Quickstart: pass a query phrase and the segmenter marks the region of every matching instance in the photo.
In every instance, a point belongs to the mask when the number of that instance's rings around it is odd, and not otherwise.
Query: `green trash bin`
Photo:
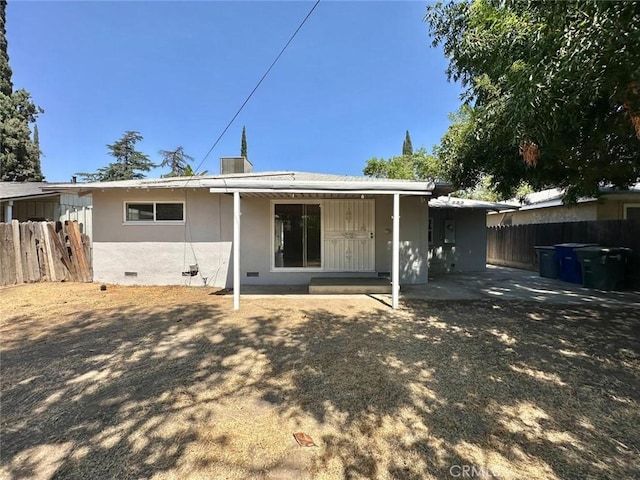
[[[539,275],[546,278],[557,279],[559,276],[559,263],[556,251],[555,246],[533,246],[538,255],[539,267]]]
[[[593,288],[604,290],[619,290],[624,286],[627,274],[631,250],[627,248],[617,247],[615,248],[594,246],[579,248],[575,250],[578,259],[581,265],[583,286]]]

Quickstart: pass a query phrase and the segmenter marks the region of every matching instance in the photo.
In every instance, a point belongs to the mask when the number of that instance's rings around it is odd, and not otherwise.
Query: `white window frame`
[[[628,219],[628,209],[631,208],[640,208],[640,203],[625,203],[624,206],[624,210],[623,217],[624,219]]]
[[[325,228],[324,209],[324,201],[316,199],[272,199],[270,203],[270,265],[270,272],[320,272],[324,271],[324,232]],[[275,204],[312,204],[320,206],[320,249],[321,263],[320,267],[275,267]]]
[[[186,217],[186,203],[183,201],[170,201],[159,200],[155,201],[135,200],[127,200],[123,202],[123,225],[184,225]],[[182,204],[183,220],[156,220],[157,204]],[[146,205],[150,204],[153,205],[153,212],[154,220],[127,220],[127,206],[130,204],[135,204]]]

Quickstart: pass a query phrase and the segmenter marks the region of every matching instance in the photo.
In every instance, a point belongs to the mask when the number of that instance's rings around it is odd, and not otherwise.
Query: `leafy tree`
[[[405,139],[403,143],[403,149],[402,154],[406,156],[410,156],[413,155],[413,148],[409,132],[407,129]]]
[[[459,187],[472,187],[486,175],[491,175],[495,190],[508,198],[524,181],[536,188],[555,186],[567,188],[568,197],[597,194],[599,185],[608,184],[624,187],[640,179],[640,28],[640,2],[614,2],[598,0],[551,2],[508,0],[466,0],[428,6],[426,16],[434,46],[441,45],[450,62],[447,72],[448,77],[463,84],[464,109],[453,121],[436,152],[452,172],[452,179]]]
[[[191,166],[192,165],[187,164],[185,168],[184,175],[185,176],[204,176],[208,174],[208,171],[206,170],[196,173]]]
[[[182,146],[178,146],[175,150],[170,151],[164,150],[160,150],[160,155],[162,156],[162,160],[160,164],[161,167],[169,167],[171,171],[163,177],[186,176],[191,176],[194,174],[188,162],[194,159],[185,153]],[[187,166],[192,174],[187,174]]]
[[[6,30],[6,0],[0,0],[0,181],[39,181],[43,180],[40,163],[40,149],[31,138],[30,124],[35,122],[37,116],[44,111],[35,105],[31,99],[30,95],[24,88],[13,92],[12,75],[7,51]]]
[[[109,154],[117,160],[104,167],[100,168],[96,173],[77,173],[87,181],[109,181],[139,179],[146,177],[142,172],[149,172],[155,165],[149,160],[148,156],[140,152],[135,149],[136,143],[144,139],[137,131],[126,131],[123,135],[121,139],[107,146],[109,150]]]
[[[389,159],[380,159],[375,157],[369,160],[362,172],[367,176],[382,178],[411,179],[421,180],[424,179],[432,179],[447,180],[447,173],[440,162],[437,158],[427,153],[425,148],[421,148],[411,155],[405,155],[393,157]]]
[[[241,141],[241,151],[240,156],[244,157],[246,159],[248,158],[246,132],[244,125],[243,127]]]

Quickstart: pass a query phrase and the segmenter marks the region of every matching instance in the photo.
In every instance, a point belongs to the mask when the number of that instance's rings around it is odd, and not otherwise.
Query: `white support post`
[[[393,223],[392,246],[392,308],[397,310],[399,303],[399,273],[400,237],[399,226],[400,228],[400,202],[398,193],[393,193]]]
[[[234,218],[233,241],[233,292],[234,310],[238,310],[240,305],[240,230],[241,222],[240,199],[240,193],[237,191],[233,193],[234,203]]]

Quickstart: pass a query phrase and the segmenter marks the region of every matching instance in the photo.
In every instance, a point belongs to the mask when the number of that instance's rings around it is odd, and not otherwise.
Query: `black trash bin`
[[[576,253],[577,248],[596,246],[598,244],[588,243],[565,243],[561,244],[556,244],[555,247],[559,264],[559,278],[564,281],[578,284],[582,284],[582,275],[581,266],[577,258]]]
[[[618,290],[623,288],[627,279],[628,271],[628,265],[630,261],[631,249],[620,247],[608,248],[610,247],[594,247],[577,248],[575,252],[580,263],[583,281],[583,286],[593,288],[604,290]]]
[[[559,275],[559,265],[555,247],[553,246],[534,246],[538,256],[539,266],[539,275],[546,278],[557,279]]]

